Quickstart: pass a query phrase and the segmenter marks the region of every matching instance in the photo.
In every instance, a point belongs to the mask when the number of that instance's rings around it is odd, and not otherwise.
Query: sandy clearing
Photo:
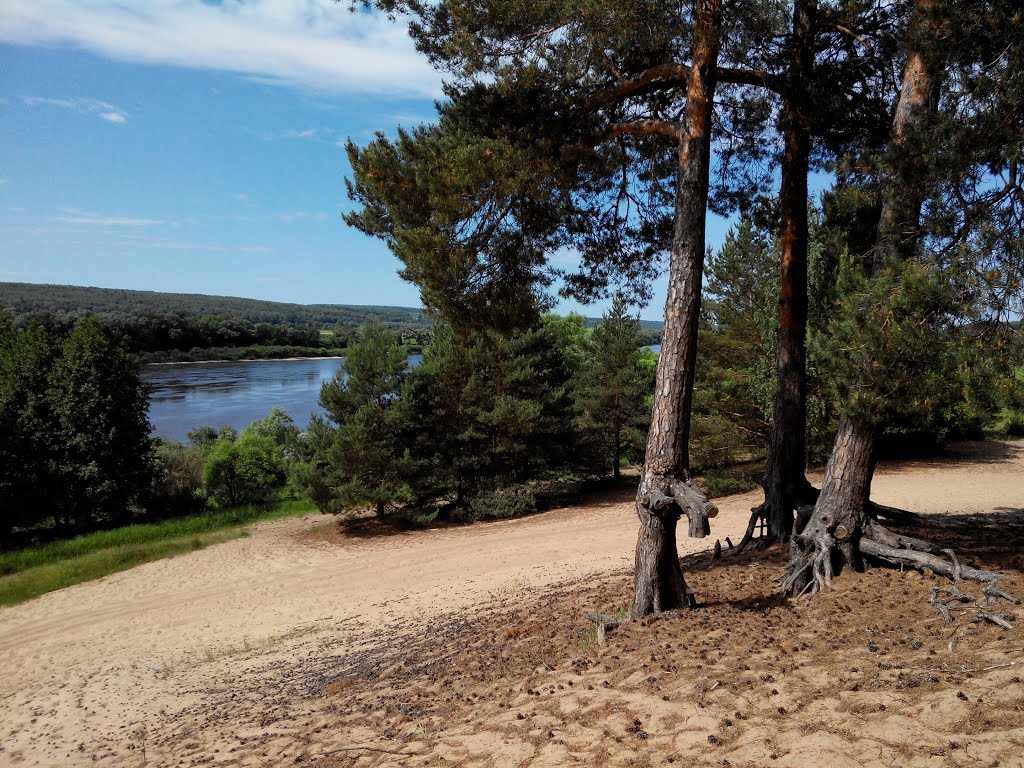
[[[520,520],[348,541],[342,546],[303,542],[299,534],[329,519],[317,516],[257,525],[251,536],[46,595],[27,604],[0,610],[0,764],[49,765],[93,764],[92,744],[103,743],[111,750],[99,756],[101,764],[141,764],[140,756],[127,751],[133,729],[151,727],[202,701],[206,684],[315,656],[327,640],[365,643],[374,630],[401,618],[421,620],[479,603],[490,595],[546,586],[629,567],[637,528],[628,493],[622,493],[585,505]],[[1020,507],[1024,498],[1024,443],[968,446],[944,459],[880,466],[873,495],[879,502],[930,513],[978,512]],[[759,492],[722,498],[712,540],[680,540],[683,553],[703,550],[718,537],[739,538]]]

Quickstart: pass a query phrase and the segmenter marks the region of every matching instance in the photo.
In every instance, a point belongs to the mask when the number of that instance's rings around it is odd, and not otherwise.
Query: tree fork
[[[697,0],[692,66],[687,82],[685,132],[680,139],[674,222],[662,348],[657,368],[655,398],[642,475],[635,506],[641,525],[636,548],[633,618],[689,604],[676,544],[676,526],[680,515],[687,514],[691,531],[707,535],[707,519],[718,511],[690,482],[688,450],[705,245],[705,224],[709,185],[712,112],[721,23],[721,0]]]

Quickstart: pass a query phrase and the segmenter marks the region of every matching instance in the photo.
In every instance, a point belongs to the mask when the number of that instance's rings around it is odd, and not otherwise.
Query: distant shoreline
[[[346,356],[307,356],[303,357],[271,358],[247,358],[227,359],[180,361],[171,361],[144,363],[144,367],[159,366],[196,365],[201,364],[218,363],[278,362],[297,361],[320,360],[334,360],[345,359]]]

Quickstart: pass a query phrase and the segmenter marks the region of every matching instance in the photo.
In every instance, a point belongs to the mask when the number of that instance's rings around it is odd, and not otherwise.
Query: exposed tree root
[[[586,618],[596,624],[596,638],[599,646],[605,646],[607,639],[607,631],[619,626],[627,621],[611,615],[592,611],[586,614]]]
[[[825,530],[821,530],[816,535],[806,531],[792,536],[790,547],[790,557],[782,583],[783,592],[798,598],[808,593],[812,594],[829,590],[834,575],[833,552],[837,545],[837,537]]]
[[[956,583],[962,580],[988,583],[995,582],[1003,578],[1002,574],[961,565],[955,556],[948,560],[933,554],[912,549],[898,549],[865,537],[860,540],[860,551],[865,555],[899,565],[908,566],[920,571],[931,571]],[[951,554],[953,550],[943,550],[946,554]]]
[[[914,526],[921,525],[924,521],[920,515],[909,511],[883,505],[868,501],[867,512],[870,517],[875,519],[882,518],[891,524]]]
[[[763,502],[762,504],[751,509],[751,513],[746,530],[740,541],[732,551],[731,554],[736,555],[741,554],[745,549],[754,539],[755,531],[758,527],[762,527],[764,531],[767,531],[767,502]],[[758,537],[758,548],[766,547],[767,534]]]
[[[1020,600],[996,587],[1004,574],[964,565],[952,549],[941,549],[924,540],[893,533],[870,518],[865,524],[855,552],[850,533],[841,525],[831,532],[823,529],[796,534],[791,541],[791,555],[782,583],[784,593],[798,597],[828,590],[835,574],[837,561],[853,563],[855,554],[891,565],[913,568],[923,573],[933,573],[952,581],[951,586],[933,587],[930,602],[949,625],[954,611],[969,611],[974,613],[973,621],[985,621],[1007,629],[1013,628],[1006,616],[992,611],[991,606],[997,599],[1017,604]],[[983,584],[982,594],[977,596],[963,591],[960,585],[965,581]]]
[[[876,521],[869,519],[866,524],[866,533],[867,537],[876,541],[881,544],[897,549],[904,549],[915,550],[920,552],[931,553],[938,551],[938,547],[928,541],[890,531]]]
[[[744,535],[731,554],[738,555],[753,541],[758,549],[764,549],[774,544],[777,539],[771,532],[768,524],[770,512],[769,502],[767,500],[758,506],[751,509],[751,515]],[[909,511],[883,505],[873,502],[868,502],[866,512],[872,520],[884,519],[891,524],[913,526],[922,524],[923,520],[918,514]],[[796,515],[794,530],[798,532],[802,531],[813,512],[815,502],[820,490],[808,484],[806,491],[795,511]],[[755,531],[760,527],[762,534],[756,535]]]

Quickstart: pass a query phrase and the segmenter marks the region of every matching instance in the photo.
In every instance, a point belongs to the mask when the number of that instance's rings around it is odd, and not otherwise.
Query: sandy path
[[[488,595],[556,583],[630,566],[637,527],[627,493],[597,503],[514,521],[347,541],[343,546],[302,541],[301,532],[326,521],[318,516],[256,525],[252,536],[57,592],[0,613],[0,765],[143,764],[130,734],[174,720],[174,714],[201,704],[211,680],[228,689],[234,677],[311,657],[330,642],[365,642],[374,629],[400,619],[428,620],[432,616],[485,601]],[[1020,506],[1024,497],[1024,444],[974,446],[957,458],[880,467],[873,495],[879,502],[933,513],[974,512]],[[721,514],[713,524],[714,536],[739,538],[759,492],[720,499]],[[686,552],[706,549],[709,541],[681,539]],[[198,738],[200,751],[206,734],[185,731],[183,737]],[[171,764],[172,748],[155,764]],[[209,744],[231,729],[229,722]],[[108,749],[96,758],[96,744]]]

